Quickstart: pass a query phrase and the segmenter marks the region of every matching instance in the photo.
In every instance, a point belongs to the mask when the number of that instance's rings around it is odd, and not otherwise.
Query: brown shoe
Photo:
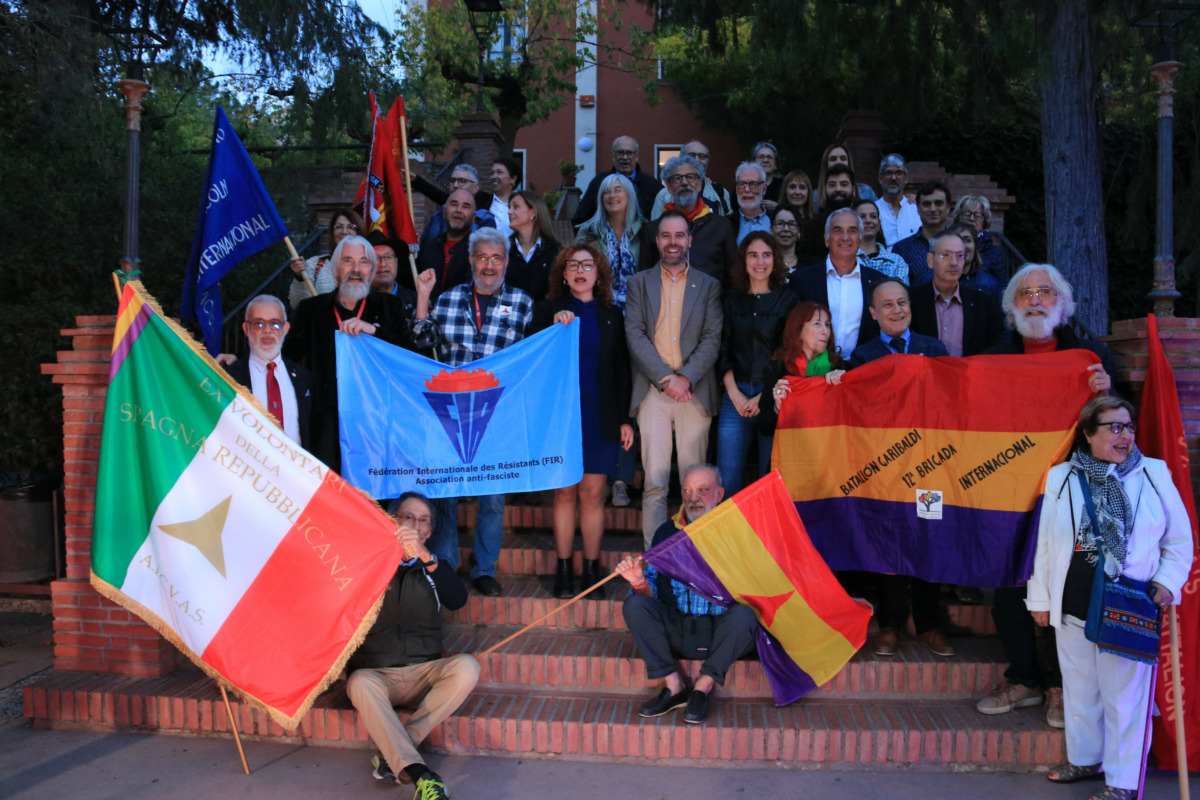
[[[881,629],[874,642],[873,647],[873,653],[878,656],[895,656],[897,649],[898,637],[898,633],[895,629],[887,628]]]
[[[1047,724],[1053,727],[1061,729],[1065,728],[1065,717],[1063,695],[1063,690],[1059,687],[1047,688],[1045,695],[1046,709],[1046,720]]]
[[[998,686],[986,697],[979,701],[976,707],[979,712],[988,715],[994,715],[1006,713],[1018,708],[1040,705],[1044,700],[1044,694],[1038,689],[1031,688],[1018,684],[1004,682]]]
[[[936,655],[946,657],[952,657],[956,655],[956,651],[954,647],[946,641],[942,634],[938,631],[932,630],[916,636],[917,642],[927,647]]]

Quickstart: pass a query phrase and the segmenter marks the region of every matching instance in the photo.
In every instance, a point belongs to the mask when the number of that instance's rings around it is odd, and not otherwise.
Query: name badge
[[[510,316],[513,312],[512,306],[508,305],[498,305],[496,311],[496,313],[501,316]]]

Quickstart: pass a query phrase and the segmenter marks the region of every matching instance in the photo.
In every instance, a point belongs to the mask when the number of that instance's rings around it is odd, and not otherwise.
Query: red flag
[[[1200,584],[1200,562],[1195,559],[1177,611],[1178,632],[1182,654],[1180,674],[1172,680],[1168,631],[1165,623],[1160,651],[1160,675],[1154,698],[1163,715],[1154,718],[1152,751],[1157,765],[1163,769],[1177,769],[1174,693],[1176,685],[1182,693],[1184,722],[1189,770],[1200,769],[1200,699],[1193,694],[1200,689],[1200,665],[1192,655],[1200,638],[1200,596],[1195,593]],[[1197,516],[1190,479],[1187,447],[1174,374],[1163,349],[1155,316],[1151,313],[1148,318],[1149,365],[1139,415],[1138,445],[1145,455],[1161,459],[1167,463],[1190,518],[1194,548],[1198,537]]]
[[[367,175],[360,187],[354,202],[355,207],[361,209],[368,231],[380,231],[389,237],[402,239],[409,244],[415,244],[418,238],[408,204],[401,166],[407,169],[406,156],[401,129],[407,122],[402,96],[397,97],[385,118],[381,115],[373,92],[369,95],[373,122],[371,152]]]

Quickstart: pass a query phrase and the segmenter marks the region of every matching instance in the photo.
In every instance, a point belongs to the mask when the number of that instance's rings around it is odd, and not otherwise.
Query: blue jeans
[[[757,417],[743,417],[739,415],[727,392],[722,399],[717,434],[717,465],[722,477],[726,499],[743,488],[742,479],[747,452],[753,439],[758,439],[759,460],[756,478],[763,476],[770,468],[772,438],[757,433]],[[748,399],[762,392],[762,383],[737,383],[738,388]],[[765,402],[772,402],[768,396]]]
[[[619,449],[617,465],[616,470],[612,477],[614,481],[622,481],[628,486],[632,484],[634,476],[637,460],[637,456],[640,451],[635,438],[635,443],[628,451],[623,448]],[[636,435],[636,422],[634,425]]]
[[[478,497],[479,505],[473,548],[475,563],[471,571],[471,578],[495,574],[495,566],[501,547],[505,501],[505,494],[492,495],[482,495]],[[456,568],[459,562],[459,544],[457,518],[458,497],[432,499],[437,515],[437,526],[429,540],[429,549],[441,560]]]

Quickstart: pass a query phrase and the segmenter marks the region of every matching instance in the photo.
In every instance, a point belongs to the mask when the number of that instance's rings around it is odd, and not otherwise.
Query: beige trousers
[[[354,670],[347,682],[347,694],[364,721],[371,738],[395,773],[411,764],[424,763],[417,749],[418,744],[438,725],[459,707],[477,683],[480,669],[478,661],[470,654],[458,654],[451,657],[406,667]],[[412,708],[412,714],[403,725],[395,711],[394,706]]]
[[[686,403],[679,403],[652,387],[639,406],[637,417],[642,439],[642,461],[645,474],[645,483],[642,505],[642,516],[645,545],[648,549],[658,527],[668,519],[667,500],[673,448],[677,456],[678,471],[681,477],[686,468],[705,460],[711,419],[698,399],[694,397]]]

